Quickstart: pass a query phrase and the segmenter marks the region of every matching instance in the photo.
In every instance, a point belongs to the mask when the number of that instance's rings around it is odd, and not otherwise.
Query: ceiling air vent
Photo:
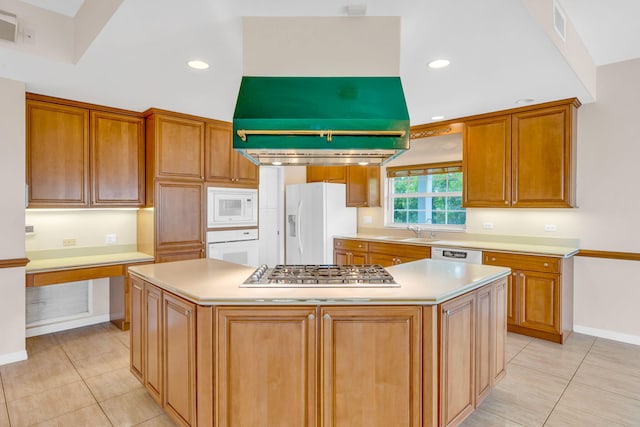
[[[556,31],[563,41],[566,41],[566,16],[558,4],[558,3],[554,1],[553,6],[553,17],[554,27]]]
[[[11,42],[15,42],[17,33],[17,22],[16,15],[0,10],[0,40],[5,40]]]

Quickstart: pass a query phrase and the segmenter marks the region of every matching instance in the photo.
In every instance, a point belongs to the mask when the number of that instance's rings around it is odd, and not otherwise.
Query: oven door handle
[[[298,244],[298,248],[301,255],[303,254],[303,250],[301,234],[301,219],[302,201],[299,201],[297,209],[297,219],[296,223]]]

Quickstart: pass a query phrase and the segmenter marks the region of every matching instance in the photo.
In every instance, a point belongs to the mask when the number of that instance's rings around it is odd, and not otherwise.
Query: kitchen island
[[[505,374],[506,304],[506,278],[509,268],[431,260],[422,260],[387,268],[400,287],[347,287],[249,288],[239,287],[255,269],[212,259],[195,260],[131,267],[131,371],[144,383],[151,396],[181,425],[216,426],[421,426],[456,425],[466,418]]]

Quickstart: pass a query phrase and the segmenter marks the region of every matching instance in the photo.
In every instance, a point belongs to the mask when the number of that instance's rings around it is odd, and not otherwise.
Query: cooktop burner
[[[381,265],[276,265],[273,269],[262,264],[240,287],[373,287],[398,287],[393,278]]]

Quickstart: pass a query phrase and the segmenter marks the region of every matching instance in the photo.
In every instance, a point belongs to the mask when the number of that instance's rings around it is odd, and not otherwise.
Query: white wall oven
[[[255,227],[254,229],[228,230],[207,231],[207,257],[254,267],[258,267],[259,263],[259,250],[258,231]]]
[[[208,187],[207,192],[207,228],[253,227],[257,227],[258,223],[258,189],[242,188]]]

